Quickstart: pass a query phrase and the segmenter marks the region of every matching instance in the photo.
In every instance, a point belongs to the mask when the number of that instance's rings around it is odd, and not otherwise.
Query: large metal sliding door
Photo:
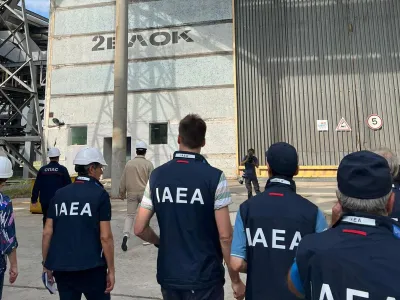
[[[382,146],[388,147],[400,153],[400,83],[400,0],[356,0],[349,3],[348,8],[351,20],[352,61],[354,66],[354,88],[359,103],[360,141],[362,149],[372,149]],[[384,124],[381,130],[375,132],[367,127],[365,120],[370,114],[377,114],[381,116]]]
[[[235,0],[236,59],[239,143],[239,156],[243,156],[248,148],[253,147],[265,164],[264,152],[272,142],[287,141],[298,149],[301,165],[337,165],[342,157],[349,152],[384,145],[399,151],[399,115],[400,111],[399,86],[400,48],[399,44],[400,22],[398,16],[400,5],[396,0],[258,0]],[[373,112],[383,117],[384,125],[380,131],[371,131],[366,124],[366,119]],[[335,128],[343,116],[352,128],[352,132],[336,132]],[[317,120],[328,120],[328,132],[317,132]]]

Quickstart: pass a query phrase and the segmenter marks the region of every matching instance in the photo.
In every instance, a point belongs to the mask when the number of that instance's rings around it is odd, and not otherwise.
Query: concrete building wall
[[[224,170],[229,177],[236,174],[236,132],[234,103],[232,41],[232,1],[194,0],[156,0],[129,3],[129,29],[128,134],[131,138],[132,150],[137,139],[150,143],[150,123],[168,122],[168,144],[149,145],[149,159],[157,166],[169,160],[177,147],[177,136],[179,120],[189,113],[198,113],[207,121],[207,143],[203,151],[211,164]],[[47,111],[45,123],[47,146],[58,146],[62,151],[61,161],[73,172],[73,158],[82,145],[71,145],[71,126],[87,125],[88,134],[87,144],[104,150],[104,139],[112,136],[113,69],[115,34],[115,2],[96,0],[54,0],[55,8],[51,13],[46,104]],[[66,124],[60,127],[54,125],[48,113]]]

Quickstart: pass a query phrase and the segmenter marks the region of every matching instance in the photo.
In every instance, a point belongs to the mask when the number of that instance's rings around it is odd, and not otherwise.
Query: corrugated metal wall
[[[254,147],[261,160],[265,165],[265,151],[273,142],[288,141],[298,149],[301,165],[337,165],[342,157],[352,151],[386,146],[400,153],[399,129],[400,97],[399,87],[400,57],[400,0],[235,0],[236,58],[239,146],[239,157],[244,156],[248,148]],[[384,127],[378,131],[370,130],[366,123],[368,116],[375,113],[383,117]],[[352,132],[335,132],[336,127],[343,116],[352,128]],[[328,120],[329,132],[317,132],[317,120]]]

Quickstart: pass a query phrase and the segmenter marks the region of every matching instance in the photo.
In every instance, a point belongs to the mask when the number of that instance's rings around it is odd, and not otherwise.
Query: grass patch
[[[28,181],[21,181],[21,182],[10,184],[2,188],[2,192],[6,195],[10,197],[11,199],[16,198],[30,198],[31,196],[31,183]]]

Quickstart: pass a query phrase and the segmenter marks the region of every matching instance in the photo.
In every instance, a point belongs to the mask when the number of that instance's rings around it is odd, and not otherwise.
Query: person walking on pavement
[[[298,174],[298,154],[294,147],[286,143],[275,143],[267,150],[267,159],[269,179],[264,192],[242,203],[236,217],[231,254],[231,266],[236,271],[247,273],[246,292],[246,299],[253,300],[269,299],[282,300],[297,299],[287,289],[286,277],[287,271],[292,264],[299,243],[304,236],[317,232],[321,232],[329,228],[324,215],[317,206],[296,193],[296,185],[292,178]]]
[[[136,152],[137,156],[126,164],[120,183],[120,187],[119,191],[121,200],[127,198],[127,212],[123,232],[124,235],[121,247],[123,251],[127,251],[128,248],[127,243],[133,228],[134,221],[138,206],[142,198],[147,183],[154,168],[152,163],[145,158],[147,150],[147,145],[142,141],[138,141],[136,144]]]
[[[395,200],[393,209],[390,215],[390,217],[391,217],[397,221],[399,221],[400,219],[400,183],[398,179],[397,179],[400,173],[399,162],[397,156],[394,152],[387,148],[381,148],[373,152],[375,153],[382,156],[386,159],[388,163],[390,168],[393,181],[393,191],[395,195]]]
[[[110,299],[110,293],[113,289],[115,282],[114,249],[113,235],[111,229],[111,209],[110,196],[99,181],[103,172],[103,168],[107,165],[100,151],[96,148],[85,147],[79,151],[74,159],[75,171],[79,174],[75,182],[57,191],[50,203],[42,241],[43,270],[47,275],[51,282],[56,281],[61,300],[80,300],[83,293],[87,300],[103,300]]]
[[[0,230],[1,253],[0,260],[0,300],[2,299],[5,272],[7,268],[7,256],[10,263],[9,274],[9,281],[12,285],[16,280],[18,276],[17,255],[18,242],[16,236],[15,219],[12,202],[8,196],[0,192],[0,213],[1,217]],[[13,176],[12,163],[8,158],[1,156],[0,159],[0,189],[4,186],[7,180]]]
[[[232,236],[232,229],[228,207],[232,202],[231,196],[224,173],[220,170],[211,166],[200,153],[201,148],[205,146],[206,124],[199,116],[190,114],[180,121],[178,138],[179,150],[174,153],[172,160],[155,169],[152,173],[146,187],[144,194],[136,219],[134,229],[135,235],[159,248],[157,264],[157,280],[161,287],[163,299],[168,300],[196,300],[205,299],[220,300],[224,299],[225,272],[223,262],[225,260],[232,283],[235,298],[243,300],[245,287],[238,273],[231,268],[229,259]],[[149,225],[150,219],[156,214],[160,231],[159,237]]]
[[[288,274],[288,285],[290,290],[300,298],[313,299],[400,299],[400,291],[399,287],[400,277],[399,269],[400,263],[400,230],[399,223],[388,217],[392,210],[394,202],[394,194],[392,188],[392,177],[390,168],[385,158],[372,152],[366,151],[361,151],[347,155],[340,163],[337,174],[338,189],[337,194],[338,201],[332,209],[333,226],[325,232],[306,236],[300,243],[297,251],[296,258]]]
[[[248,199],[252,197],[253,193],[252,192],[253,189],[252,184],[254,187],[255,193],[258,194],[260,193],[260,189],[258,180],[256,172],[256,168],[260,167],[259,166],[259,162],[258,158],[254,155],[256,150],[252,149],[248,149],[248,153],[243,159],[241,163],[241,165],[245,165],[245,170],[243,176],[245,180],[245,185],[248,192]]]
[[[40,168],[37,175],[32,192],[31,202],[34,206],[38,205],[38,197],[40,197],[40,203],[42,208],[43,218],[43,227],[45,226],[49,204],[56,191],[61,188],[71,183],[71,179],[68,170],[63,166],[59,164],[59,160],[60,152],[58,148],[51,148],[48,152],[48,156],[50,159],[50,163]]]

